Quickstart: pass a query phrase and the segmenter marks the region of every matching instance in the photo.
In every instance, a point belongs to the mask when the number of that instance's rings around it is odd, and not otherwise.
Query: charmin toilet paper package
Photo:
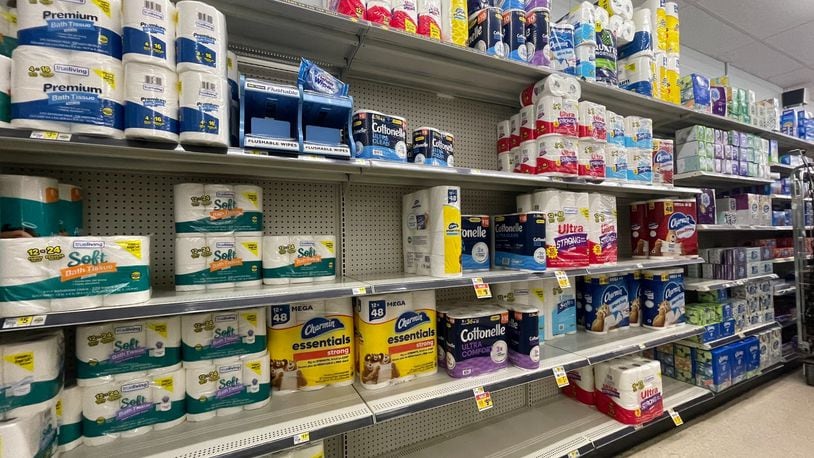
[[[70,50],[91,52],[105,55],[118,59],[122,58],[121,0],[98,1],[59,1],[21,2],[18,6],[18,41],[20,46],[29,45]]]
[[[642,301],[642,281],[641,272],[636,271],[625,274],[628,293],[628,300],[630,307],[630,311],[629,318],[630,326],[635,327],[641,326],[642,314],[642,309],[641,305]]]
[[[627,278],[623,275],[603,275],[585,277],[585,290],[583,294],[585,318],[585,328],[587,332],[602,334],[629,326],[629,320],[630,308],[627,287]]]
[[[202,2],[185,0],[177,3],[176,53],[177,69],[178,73],[189,72],[204,72],[219,76],[226,77],[227,41],[227,33],[225,16],[215,8]]]
[[[81,52],[32,46],[20,46],[13,53],[11,113],[13,127],[122,138],[124,125],[123,106],[124,82],[122,64],[115,58],[87,52]]]
[[[494,217],[494,223],[492,249],[495,259],[494,263],[495,267],[513,270],[521,270],[542,271],[546,270],[546,227],[545,214],[538,212],[529,212],[507,215],[499,215]]]
[[[9,261],[0,266],[0,312],[6,316],[20,315],[14,312],[17,303],[24,307],[28,301],[46,301],[41,305],[47,310],[67,310],[105,305],[124,305],[144,302],[150,299],[150,238],[138,236],[110,236],[106,237],[52,237],[0,240],[0,257]]]
[[[200,367],[211,364],[211,360],[263,352],[267,347],[266,307],[252,308],[181,316],[182,358],[185,367]]]
[[[435,292],[431,290],[379,296],[367,296],[355,298],[355,318],[356,348],[355,352],[356,366],[362,386],[368,389],[380,389],[393,383],[409,380],[418,376],[430,375],[437,372],[436,329],[436,315]]]
[[[455,186],[439,186],[403,196],[402,229],[405,265],[405,270],[410,272],[414,266],[416,274],[437,277],[459,277],[462,271],[461,258],[462,247],[461,230],[461,207],[460,188]]]
[[[200,234],[200,235],[176,236],[175,270],[176,291],[228,288],[238,286],[256,286],[260,284],[262,272],[262,238],[255,236],[236,237],[231,235]]]
[[[159,317],[142,320],[112,322],[76,327],[76,371],[79,385],[95,384],[105,380],[99,378],[117,374],[155,369],[175,365],[181,361],[181,317]]]
[[[183,422],[185,410],[184,388],[186,384],[186,374],[180,363],[170,368],[154,370],[146,373],[122,374],[105,383],[82,389],[82,431],[84,445],[96,446],[111,442],[121,437],[133,437],[148,433],[154,429],[165,429]]]
[[[315,301],[271,306],[269,317],[268,338],[268,345],[271,362],[271,386],[275,391],[288,392],[299,390],[315,390],[331,385],[350,385],[354,379],[354,345],[353,308],[350,297],[323,301]]]
[[[227,79],[225,75],[225,62],[223,75],[191,71],[185,71],[179,74],[180,87],[179,106],[179,136],[181,143],[218,147],[227,147],[229,143],[229,133],[230,91]]]
[[[528,305],[517,304],[508,307],[509,317],[506,338],[508,349],[508,359],[515,366],[528,369],[539,369],[540,358],[539,321],[539,309]]]
[[[615,196],[596,193],[590,193],[588,208],[590,212],[587,227],[589,261],[591,265],[599,265],[618,262],[618,218],[616,200]]]
[[[462,256],[462,266],[464,272],[488,271],[491,265],[489,229],[490,227],[490,217],[487,215],[462,215],[462,243],[463,247]]]
[[[242,411],[262,408],[270,402],[270,375],[269,356],[267,350],[263,352],[239,357],[210,361],[204,366],[186,369],[186,408],[188,421],[202,421],[223,415],[232,415]]]
[[[32,237],[39,237],[57,234],[59,229],[60,190],[58,181],[50,178],[19,175],[0,175],[0,229],[5,237],[26,234]]]
[[[600,364],[594,367],[596,405],[598,410],[612,417],[621,423],[635,425],[654,420],[663,414],[663,393],[660,362],[637,357],[627,357]]]
[[[245,185],[183,183],[174,186],[174,212],[176,234],[199,233],[216,233],[249,232],[241,235],[263,235],[263,189],[259,186]]]
[[[510,313],[504,309],[495,306],[470,304],[447,312],[445,336],[447,372],[450,376],[458,378],[475,376],[492,372],[507,367],[508,361],[507,328]]]
[[[61,392],[55,407],[58,427],[58,445],[60,451],[68,451],[73,449],[82,444],[82,388],[75,385],[69,387],[65,387]]]
[[[152,0],[148,1],[128,0],[122,0],[122,25],[123,59],[124,63],[137,62],[164,67],[174,72],[176,67],[175,49],[176,27],[176,8],[170,0]]]
[[[83,198],[82,189],[76,186],[68,184],[59,183],[59,199],[57,217],[59,226],[58,228],[59,234],[71,236],[80,236],[84,233],[83,210]],[[2,195],[0,191],[0,199],[2,199]],[[2,210],[0,210],[0,215],[2,215]],[[0,176],[0,180],[4,179]]]
[[[174,142],[178,142],[178,113],[179,95],[177,89],[177,76],[173,70],[154,65],[132,62],[125,66],[126,75],[124,96],[125,102],[125,137],[130,138]]]
[[[14,410],[53,400],[55,401],[62,387],[64,375],[63,369],[64,347],[64,339],[62,331],[45,333],[33,333],[26,335],[14,334],[0,339],[0,349],[3,380],[3,387],[0,391],[0,415],[15,414]]]
[[[595,405],[595,390],[594,367],[592,366],[582,368],[566,372],[569,383],[566,387],[562,388],[563,393],[587,405]]]
[[[669,269],[667,270],[648,270],[642,271],[642,298],[643,302],[642,315],[643,326],[651,328],[663,328],[685,324],[685,298],[683,274],[683,269]]]
[[[0,421],[0,456],[7,457],[48,457],[57,455],[57,418],[55,406],[55,402],[43,404],[42,408],[37,410],[30,415],[23,416],[16,418],[9,418]]]

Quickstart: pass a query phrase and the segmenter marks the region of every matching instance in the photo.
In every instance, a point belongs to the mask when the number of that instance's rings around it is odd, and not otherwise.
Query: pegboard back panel
[[[416,444],[435,437],[450,433],[478,422],[524,407],[526,401],[525,387],[523,385],[491,392],[494,407],[479,413],[473,398],[444,406],[382,422],[346,434],[346,457],[392,456],[392,451]]]
[[[533,406],[537,404],[554,398],[560,395],[560,390],[556,384],[554,377],[547,377],[542,379],[531,382],[526,385],[528,389],[527,393],[529,406]]]
[[[310,235],[335,234],[339,240],[341,226],[340,214],[339,185],[331,183],[312,183],[235,179],[213,176],[195,176],[143,174],[75,169],[57,170],[38,168],[3,167],[2,173],[53,177],[61,181],[82,187],[84,195],[84,215],[87,234],[100,236],[117,235],[152,235],[151,252],[153,287],[170,288],[174,287],[174,237],[173,185],[185,182],[251,184],[263,187],[265,235],[288,235],[303,234]]]

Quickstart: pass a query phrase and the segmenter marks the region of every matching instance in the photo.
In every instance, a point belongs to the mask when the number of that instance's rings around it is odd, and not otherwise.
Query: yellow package
[[[676,2],[665,2],[665,10],[667,34],[667,53],[680,53],[680,24],[678,12],[678,6]]]
[[[465,46],[468,38],[468,21],[467,0],[450,0],[450,2],[445,2],[444,5],[445,22],[444,27],[447,33],[445,39],[456,45]]]

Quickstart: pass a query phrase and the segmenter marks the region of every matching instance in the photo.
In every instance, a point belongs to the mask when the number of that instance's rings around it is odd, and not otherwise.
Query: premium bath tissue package
[[[0,341],[0,350],[3,379],[3,387],[0,391],[0,417],[4,416],[7,418],[28,413],[30,406],[53,400],[55,402],[63,384],[64,375],[63,368],[65,350],[63,332],[58,332],[16,334],[4,336]]]
[[[175,71],[161,66],[133,61],[125,66],[124,112],[125,116],[125,136],[129,138],[178,143],[179,138],[179,113],[179,106],[178,79]]]
[[[227,32],[225,16],[215,8],[203,2],[184,0],[177,3],[176,53],[177,69],[178,73],[189,72],[201,72],[226,77],[227,45]]]
[[[263,235],[263,190],[260,186],[247,185],[183,183],[174,186],[174,209],[176,234],[217,233],[249,233],[244,235]]]
[[[405,272],[436,277],[458,277],[462,275],[461,253],[462,255],[461,218],[461,189],[455,186],[438,186],[403,196],[402,204],[402,231]]]
[[[266,307],[255,308],[187,315],[181,317],[182,358],[185,368],[209,366],[215,360],[265,351],[267,344],[266,313]]]
[[[203,421],[219,416],[238,414],[244,410],[252,410],[264,407],[270,402],[270,375],[269,356],[267,350],[259,353],[230,358],[223,358],[209,362],[205,365],[186,369],[186,399],[187,421]]]
[[[298,235],[294,236],[263,236],[263,255],[262,259],[263,273],[263,283],[269,285],[279,285],[327,281],[332,281],[336,279],[336,258],[337,252],[336,237],[332,235]]]
[[[269,316],[268,338],[271,363],[271,386],[276,392],[292,392],[297,390],[310,391],[333,385],[343,386],[352,384],[354,380],[354,343],[353,308],[350,297],[320,301],[313,301],[271,306]]]
[[[170,0],[153,0],[145,2],[124,0],[122,5],[123,51],[123,63],[136,62],[164,67],[174,72],[176,68],[175,46],[176,34],[176,8]]]

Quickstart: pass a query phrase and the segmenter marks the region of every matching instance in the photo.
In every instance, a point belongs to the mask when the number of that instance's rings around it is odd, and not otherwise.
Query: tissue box
[[[710,172],[715,172],[714,159],[704,157],[692,156],[684,159],[678,159],[676,162],[676,172],[679,174],[697,171]]]
[[[696,198],[697,204],[698,224],[716,224],[716,208],[715,189],[702,188],[700,193]]]
[[[719,116],[727,116],[727,93],[726,88],[718,86],[710,86],[710,97],[712,108],[712,113]]]
[[[697,141],[700,141],[708,143],[715,143],[716,136],[715,135],[715,129],[699,125],[693,126],[676,131],[676,144],[680,144]]]
[[[691,74],[682,77],[679,81],[679,85],[681,96],[681,104],[686,107],[696,111],[708,113],[711,109],[710,88],[709,81],[705,76],[697,74]]]
[[[684,159],[692,157],[715,158],[715,151],[713,143],[702,141],[693,141],[691,142],[685,143],[678,145],[678,148],[676,156],[677,159]]]

